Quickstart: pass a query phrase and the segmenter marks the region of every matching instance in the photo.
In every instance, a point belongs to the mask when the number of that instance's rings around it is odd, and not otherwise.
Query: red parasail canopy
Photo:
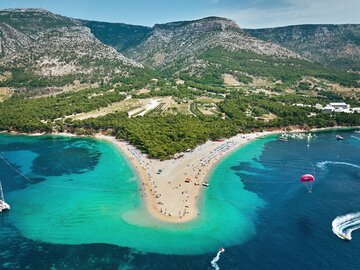
[[[309,182],[313,182],[315,181],[315,177],[313,175],[309,174],[306,174],[304,175],[300,178],[300,181],[303,183]]]

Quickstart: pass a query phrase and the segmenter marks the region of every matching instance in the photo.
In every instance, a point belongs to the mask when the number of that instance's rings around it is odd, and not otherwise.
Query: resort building
[[[323,112],[328,113],[353,113],[354,111],[355,110],[350,108],[352,107],[348,104],[346,103],[331,103],[327,105],[322,109]]]
[[[340,103],[332,103],[328,104],[324,107],[320,104],[312,105],[314,106],[300,103],[296,103],[292,104],[292,106],[303,107],[316,108],[314,109],[320,110],[325,113],[356,113],[354,112],[360,113],[360,107],[356,108],[350,108],[352,107],[348,104],[346,103],[342,103],[338,102]],[[313,116],[315,115],[310,115]]]
[[[342,110],[350,109],[350,105],[346,103],[330,103],[329,105],[333,107],[334,107],[335,110],[337,110],[344,109]]]
[[[325,113],[331,113],[335,111],[334,107],[333,107],[329,105],[326,106],[321,110]]]

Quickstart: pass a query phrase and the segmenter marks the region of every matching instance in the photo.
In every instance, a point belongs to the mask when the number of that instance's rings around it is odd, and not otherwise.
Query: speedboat
[[[225,249],[224,248],[220,248],[219,251],[219,252],[223,253],[221,252],[225,252]]]
[[[287,142],[288,140],[288,138],[283,136],[282,135],[279,139],[279,141]]]
[[[352,238],[347,235],[343,233],[339,232],[338,232],[336,233],[335,233],[339,238],[346,241],[350,241],[351,239]]]
[[[338,135],[336,135],[336,140],[344,140],[344,138],[342,136]]]
[[[202,185],[206,187],[209,187],[209,183],[207,182],[203,182],[203,184]]]

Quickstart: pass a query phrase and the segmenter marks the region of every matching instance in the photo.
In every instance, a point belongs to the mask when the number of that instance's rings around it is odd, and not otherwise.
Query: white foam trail
[[[217,254],[212,260],[211,263],[212,267],[216,270],[220,270],[220,269],[217,263],[219,261],[221,253],[224,251],[220,250]]]
[[[352,238],[352,232],[358,229],[360,229],[360,212],[356,212],[358,213],[351,213],[343,216],[339,216],[333,220],[332,225],[332,231],[340,238],[346,240],[351,240]]]
[[[356,136],[351,135],[353,136],[350,137],[358,140],[360,140],[360,138]]]
[[[349,166],[360,169],[360,166],[355,164],[344,162],[327,161],[322,161],[324,162],[320,162],[316,163],[316,166],[321,169],[325,169],[326,165],[331,164],[336,165],[340,165]]]

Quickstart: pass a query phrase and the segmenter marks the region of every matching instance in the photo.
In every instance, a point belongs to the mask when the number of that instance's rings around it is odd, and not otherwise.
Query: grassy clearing
[[[0,88],[0,102],[2,102],[8,98],[10,97],[10,90],[7,88]]]

